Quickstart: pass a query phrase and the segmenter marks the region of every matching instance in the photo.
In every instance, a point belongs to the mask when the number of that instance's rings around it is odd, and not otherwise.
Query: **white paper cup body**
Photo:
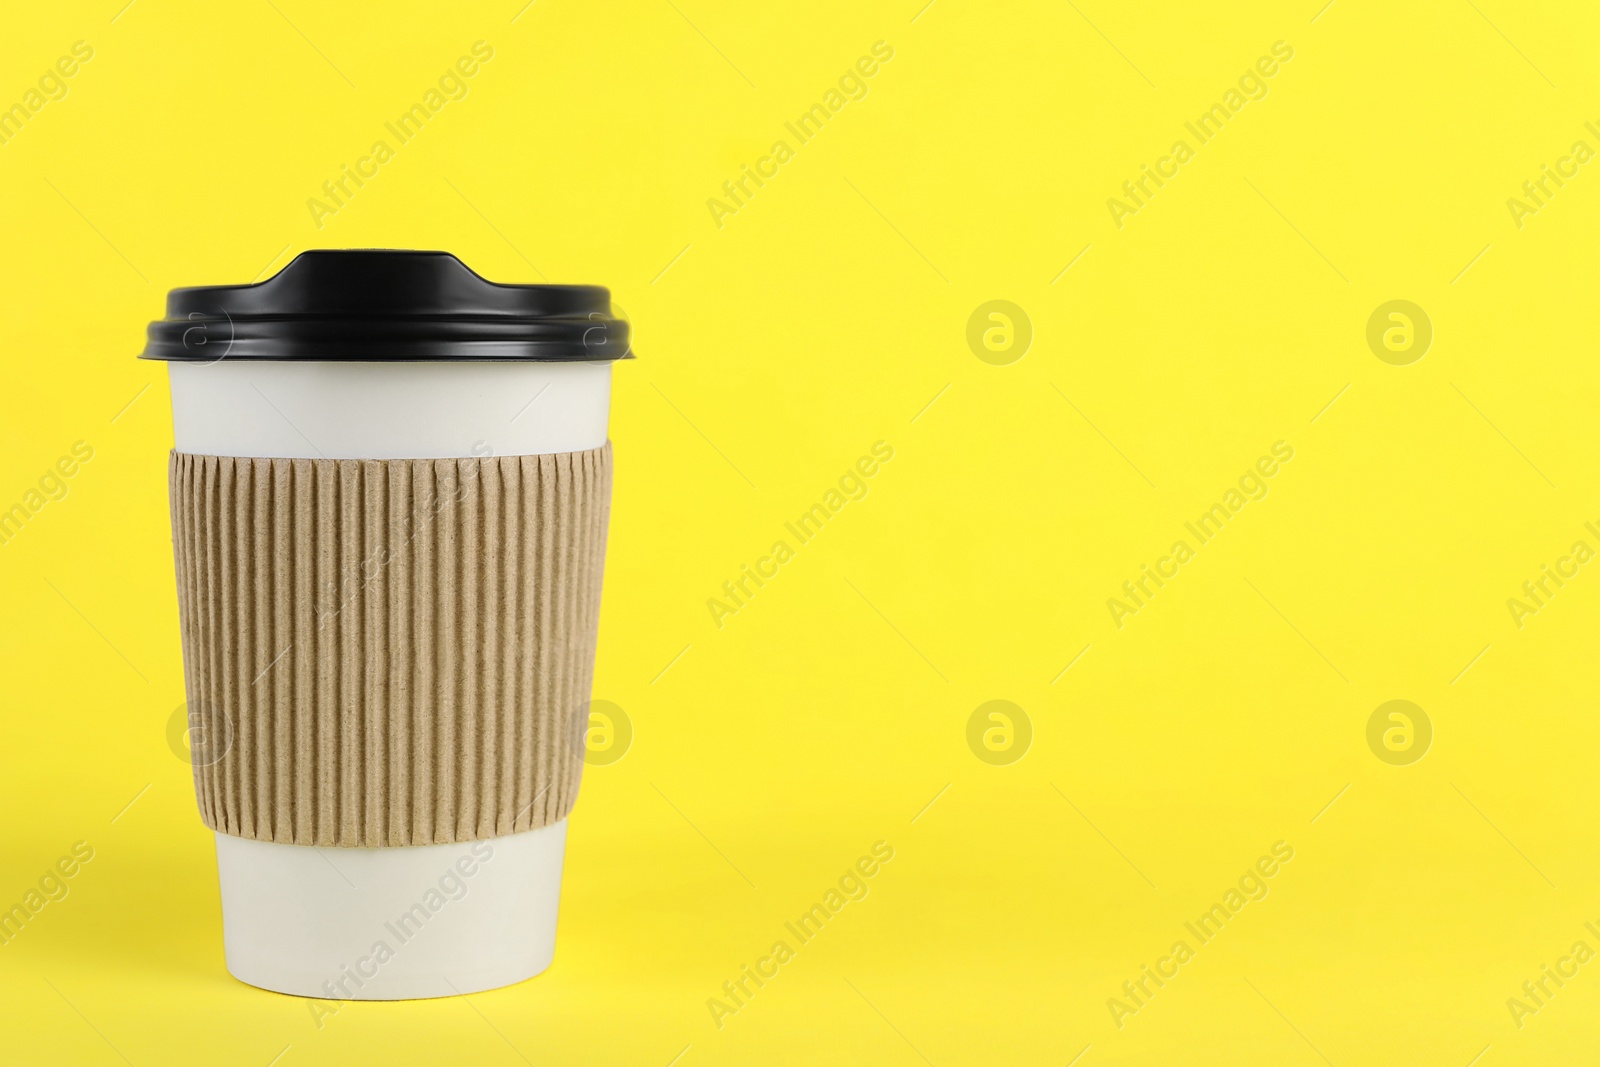
[[[606,443],[611,363],[501,362],[435,362],[387,363],[275,361],[222,361],[212,364],[169,362],[176,449],[196,454],[274,458],[411,459],[556,453],[593,449]]]
[[[320,848],[216,835],[227,968],[239,980],[268,990],[335,1001],[412,999],[471,993],[515,983],[546,970],[553,958],[566,830],[565,818],[546,827],[476,842],[385,848]],[[414,459],[527,455],[590,450],[607,441],[611,363],[221,361],[208,364],[168,363],[176,450],[200,455],[325,459]]]

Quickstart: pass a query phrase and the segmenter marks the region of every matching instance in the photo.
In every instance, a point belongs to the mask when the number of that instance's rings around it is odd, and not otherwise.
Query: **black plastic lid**
[[[140,358],[181,362],[233,360],[396,362],[434,361],[606,361],[631,358],[628,322],[613,316],[607,288],[581,285],[508,285],[487,281],[447,252],[396,250],[318,250],[302,252],[273,277],[255,284],[177,288],[169,291],[166,318],[149,325],[147,346]]]

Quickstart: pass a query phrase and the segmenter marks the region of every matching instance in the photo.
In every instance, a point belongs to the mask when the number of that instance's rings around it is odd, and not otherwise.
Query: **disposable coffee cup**
[[[263,989],[331,1000],[387,1000],[469,994],[536,976],[552,963],[567,823],[581,774],[609,505],[611,454],[607,433],[611,363],[630,356],[627,331],[602,287],[491,284],[446,252],[307,251],[261,284],[174,289],[141,357],[168,362],[175,438],[170,464],[174,540],[188,707],[196,791],[203,822],[215,832],[227,970]]]

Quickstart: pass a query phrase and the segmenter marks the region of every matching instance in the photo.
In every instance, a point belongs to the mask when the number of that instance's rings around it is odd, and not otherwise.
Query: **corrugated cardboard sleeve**
[[[307,845],[401,846],[474,840],[547,825],[566,816],[576,799],[592,674],[610,493],[610,444],[590,451],[530,456],[392,461],[235,458],[172,453],[170,485],[186,686],[196,753],[194,776],[202,819],[214,830],[246,838]]]

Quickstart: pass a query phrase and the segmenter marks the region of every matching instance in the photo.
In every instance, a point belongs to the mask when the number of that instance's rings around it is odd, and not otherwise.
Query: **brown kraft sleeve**
[[[611,484],[611,445],[595,450],[532,456],[390,461],[233,458],[172,452],[169,471],[176,568],[194,778],[202,818],[215,831],[246,838],[318,846],[408,846],[482,839],[547,825],[567,816],[576,798],[592,677]]]

